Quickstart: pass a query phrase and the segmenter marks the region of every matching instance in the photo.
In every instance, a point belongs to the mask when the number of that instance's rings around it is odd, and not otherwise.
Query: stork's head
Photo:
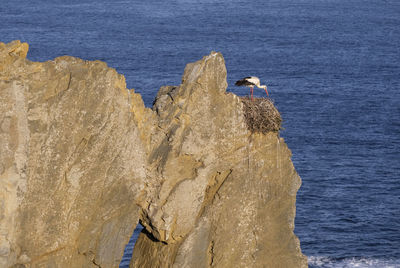
[[[268,97],[269,95],[267,90],[267,86],[266,85],[262,85],[261,87],[260,85],[260,88],[264,88],[264,89],[266,93]]]

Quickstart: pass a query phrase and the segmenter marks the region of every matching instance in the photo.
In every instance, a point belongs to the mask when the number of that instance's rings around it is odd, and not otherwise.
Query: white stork
[[[258,77],[252,76],[250,77],[246,77],[242,79],[235,82],[235,85],[238,86],[245,86],[250,87],[251,91],[251,100],[253,100],[253,90],[254,86],[257,86],[259,88],[263,88],[268,96],[269,96],[266,85],[260,85],[260,81]]]

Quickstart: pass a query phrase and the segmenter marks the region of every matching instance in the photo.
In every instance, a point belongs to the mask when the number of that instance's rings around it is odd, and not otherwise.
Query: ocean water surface
[[[213,51],[219,51],[224,55],[228,72],[228,90],[239,95],[249,94],[248,90],[234,86],[235,80],[250,75],[258,76],[267,83],[269,91],[284,120],[284,129],[281,133],[293,153],[293,162],[304,183],[297,194],[297,209],[295,233],[299,236],[303,253],[308,256],[309,267],[400,267],[400,2],[396,0],[379,1],[365,0],[253,0],[206,0],[138,1],[74,0],[68,1],[21,0],[17,1],[0,1],[0,41],[7,42],[17,39],[30,43],[29,60],[43,61],[67,54],[89,60],[102,60],[126,77],[128,87],[142,94],[145,104],[150,107],[160,85],[179,85],[185,65]],[[128,267],[130,253],[139,230],[135,231],[120,267]],[[256,95],[264,96],[264,90],[255,90]]]

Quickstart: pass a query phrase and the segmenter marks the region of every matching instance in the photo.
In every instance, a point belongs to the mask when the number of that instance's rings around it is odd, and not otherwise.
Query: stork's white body
[[[235,85],[240,86],[246,86],[251,88],[251,99],[253,99],[253,90],[254,86],[257,86],[259,88],[263,88],[268,96],[267,86],[265,85],[260,85],[260,81],[258,77],[252,76],[248,77],[246,77],[240,80],[236,81]]]
[[[257,77],[251,76],[253,77],[245,78],[249,83],[251,83],[259,88],[260,88],[260,81],[258,77]]]

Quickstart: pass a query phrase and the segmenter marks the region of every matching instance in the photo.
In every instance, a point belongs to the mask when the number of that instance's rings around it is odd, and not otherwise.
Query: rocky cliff
[[[145,227],[135,246],[131,267],[307,267],[306,257],[301,254],[298,238],[293,234],[296,194],[301,182],[290,160],[291,153],[277,132],[259,133],[248,127],[242,101],[234,94],[226,92],[226,69],[222,55],[214,52],[195,63],[189,63],[185,69],[181,85],[161,87],[152,109],[145,108],[141,96],[126,88],[124,77],[101,61],[85,61],[71,57],[61,57],[48,62],[32,62],[26,59],[28,45],[16,41],[8,44],[0,44],[0,266],[43,267],[117,267],[122,256],[123,249],[138,221]]]

